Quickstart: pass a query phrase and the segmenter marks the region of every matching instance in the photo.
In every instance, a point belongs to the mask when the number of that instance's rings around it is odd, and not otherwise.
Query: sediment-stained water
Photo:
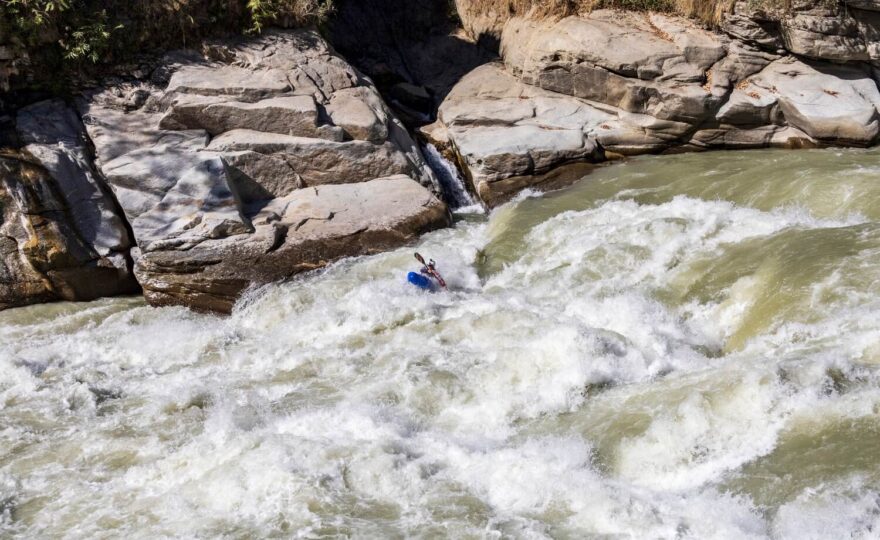
[[[413,249],[342,262],[323,272],[254,292],[226,319],[171,308],[153,309],[134,299],[32,307],[0,313],[0,535],[43,537],[300,537],[727,538],[877,538],[880,521],[880,152],[826,151],[718,153],[645,158],[601,168],[574,187],[540,197],[524,197],[488,215],[464,215],[455,228],[427,235],[416,249],[438,261],[454,291],[428,295],[404,285]]]

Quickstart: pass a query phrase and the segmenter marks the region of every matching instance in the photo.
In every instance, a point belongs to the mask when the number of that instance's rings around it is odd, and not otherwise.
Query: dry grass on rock
[[[475,4],[483,4],[485,10],[497,13],[508,13],[512,15],[553,16],[557,17],[587,13],[596,9],[610,8],[634,11],[650,11],[674,14],[697,19],[705,24],[713,26],[719,24],[724,14],[732,11],[735,0],[477,0]],[[790,0],[748,0],[753,4],[780,9],[787,8]]]

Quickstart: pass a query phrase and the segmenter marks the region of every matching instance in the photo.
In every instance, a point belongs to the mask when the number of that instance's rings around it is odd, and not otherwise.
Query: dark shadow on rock
[[[15,129],[14,121],[11,115],[4,115],[0,111],[0,148],[18,148],[21,146],[21,142]]]
[[[500,40],[497,36],[489,34],[479,34],[477,41],[478,46],[483,49],[491,52],[495,55],[499,55],[501,45]]]
[[[846,64],[834,63],[826,61],[798,57],[803,63],[811,67],[822,74],[832,76],[842,80],[851,81],[862,80],[866,78],[873,78],[873,73],[870,65],[866,63],[850,63]]]
[[[468,38],[460,27],[448,0],[340,0],[337,4],[336,14],[329,30],[330,39],[339,52],[374,81],[388,102],[409,126],[428,124],[435,119],[437,109],[451,89],[464,75],[481,65],[496,59],[496,55]]]

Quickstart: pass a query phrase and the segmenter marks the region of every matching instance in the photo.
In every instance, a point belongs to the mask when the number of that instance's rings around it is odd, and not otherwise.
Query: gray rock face
[[[25,146],[21,151],[0,153],[0,309],[53,300],[91,300],[101,297],[135,292],[139,289],[132,275],[129,254],[131,243],[125,224],[118,213],[113,199],[94,170],[87,148],[82,125],[76,115],[61,100],[37,103],[18,112],[17,129]]]
[[[772,63],[765,70],[748,80],[765,99],[777,98],[782,114],[787,122],[817,140],[837,144],[864,146],[872,144],[878,136],[878,108],[880,104],[880,92],[869,74],[859,68],[818,64],[810,65],[789,57]]]
[[[291,92],[293,88],[284,71],[277,69],[255,70],[229,65],[220,67],[214,66],[197,66],[184,66],[173,74],[166,90],[167,94],[178,94],[208,96],[230,96],[243,101],[253,102]]]
[[[796,55],[818,60],[837,62],[851,62],[877,60],[877,3],[873,1],[820,1],[794,0],[788,10],[764,8],[752,2],[740,1],[735,4],[733,14],[725,18],[721,26],[726,33],[737,39],[780,52],[784,50]]]
[[[474,188],[484,202],[494,205],[504,201],[524,186],[506,180],[511,178],[542,175],[562,163],[574,161],[599,161],[601,156],[593,131],[598,126],[615,117],[580,100],[569,98],[524,84],[505,72],[501,66],[493,64],[477,68],[458,84],[443,104],[439,115],[467,169]]]
[[[132,221],[133,230],[139,231],[138,242],[142,252],[160,249],[173,249],[186,250],[195,247],[202,241],[250,233],[253,229],[249,220],[244,217],[225,163],[221,157],[207,154],[201,155],[193,166],[181,172],[179,180],[166,193],[159,203]]]
[[[795,1],[792,12],[759,11],[752,3],[738,3],[735,13],[722,24],[726,35],[709,32],[684,19],[654,14],[623,13],[599,9],[585,16],[542,20],[514,17],[502,25],[501,46],[504,64],[483,65],[462,79],[440,107],[439,126],[432,126],[430,133],[442,133],[441,146],[453,148],[475,191],[489,205],[501,202],[523,187],[544,185],[547,173],[571,164],[601,160],[614,154],[630,155],[679,148],[686,150],[781,147],[796,148],[828,144],[866,146],[877,142],[880,96],[869,65],[857,63],[871,59],[880,45],[874,37],[878,12],[849,10],[845,13],[832,2],[828,8]],[[799,60],[785,53],[786,46],[804,55],[834,60],[839,63]],[[460,0],[471,8],[476,4]]]
[[[227,101],[222,98],[185,95],[176,98],[171,109],[160,121],[159,127],[166,130],[204,129],[210,135],[215,136],[234,129],[251,129],[263,132],[290,135],[296,134],[333,140],[343,140],[343,131],[332,126],[320,126],[319,121],[319,112],[313,96],[289,96],[270,98],[253,103],[237,101]]]
[[[513,19],[505,27],[502,39],[502,50],[506,66],[526,83],[556,92],[609,105],[635,114],[647,114],[662,120],[672,120],[694,124],[701,122],[716,105],[717,97],[703,88],[710,68],[725,55],[724,45],[718,37],[697,28],[687,21],[656,15],[648,16],[599,10],[586,17],[568,17],[558,21],[537,22],[526,19]]]
[[[102,256],[115,252],[126,252],[130,246],[130,240],[123,221],[117,213],[114,201],[105,191],[92,166],[92,160],[88,154],[82,124],[74,112],[60,101],[50,101],[36,104],[19,111],[17,119],[17,129],[22,140],[25,144],[24,150],[34,156],[53,178],[72,216],[74,225],[82,239]]]
[[[204,60],[177,54],[167,68],[167,87],[112,88],[87,97],[80,108],[99,155],[99,165],[131,224],[138,246],[134,271],[148,300],[155,305],[182,304],[201,310],[229,312],[243,290],[324,265],[341,257],[370,253],[409,241],[418,233],[448,224],[446,206],[434,196],[438,184],[411,137],[387,108],[372,84],[332,51],[317,33],[308,31],[277,32],[247,41],[208,43]],[[142,106],[132,111],[132,92],[147,94]]]
[[[212,140],[207,149],[222,154],[248,151],[273,161],[284,160],[304,186],[361,182],[374,178],[398,174],[413,174],[413,166],[395,144],[389,142],[378,145],[364,141],[337,142],[293,136],[283,136],[248,130],[235,130],[223,134]],[[268,182],[277,183],[277,178],[260,176],[252,179],[256,183]]]
[[[797,12],[791,16],[784,17],[781,22],[782,33],[786,49],[795,54],[817,59],[836,61],[860,61],[869,59],[865,42],[861,34],[858,22],[848,14],[832,9],[819,9]]]
[[[285,196],[274,200],[252,216],[253,232],[203,240],[196,248],[182,250],[153,245],[138,261],[136,269],[147,299],[152,305],[185,305],[199,310],[229,312],[246,287],[281,280],[300,272],[316,269],[342,257],[375,253],[396,247],[413,240],[420,234],[447,223],[447,209],[432,193],[409,177],[401,175],[359,183],[296,190]]]

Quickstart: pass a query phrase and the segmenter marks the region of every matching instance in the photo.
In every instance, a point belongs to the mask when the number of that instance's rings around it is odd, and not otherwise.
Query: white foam
[[[417,250],[438,261],[453,290],[432,295],[406,286],[404,275],[416,266],[411,249],[340,262],[323,271],[251,292],[228,319],[192,314],[182,309],[153,309],[130,301],[111,301],[59,311],[25,324],[0,323],[0,506],[1,531],[33,536],[364,536],[579,537],[604,534],[638,538],[786,538],[831,526],[863,536],[873,522],[873,486],[803,492],[775,512],[757,508],[749,491],[730,491],[724,486],[748,464],[772,455],[780,440],[805,417],[868,418],[880,400],[872,362],[880,339],[876,323],[880,303],[856,292],[829,303],[847,277],[822,279],[807,292],[817,317],[782,322],[757,335],[738,352],[714,357],[752,305],[754,276],[735,282],[724,301],[667,303],[656,294],[675,278],[675,268],[730,246],[791,228],[818,229],[853,225],[849,219],[819,220],[796,208],[763,212],[722,202],[679,197],[657,206],[617,200],[550,218],[527,234],[523,251],[495,275],[480,276],[480,254],[515,217],[522,198],[490,215],[488,223],[465,223],[424,237]],[[832,368],[846,376],[853,389],[829,391]]]
[[[857,477],[828,486],[818,486],[803,493],[794,501],[785,505],[780,509],[773,522],[773,535],[780,539],[803,540],[821,540],[829,538],[849,538],[857,540],[875,539],[880,528],[880,490],[865,486]]]

